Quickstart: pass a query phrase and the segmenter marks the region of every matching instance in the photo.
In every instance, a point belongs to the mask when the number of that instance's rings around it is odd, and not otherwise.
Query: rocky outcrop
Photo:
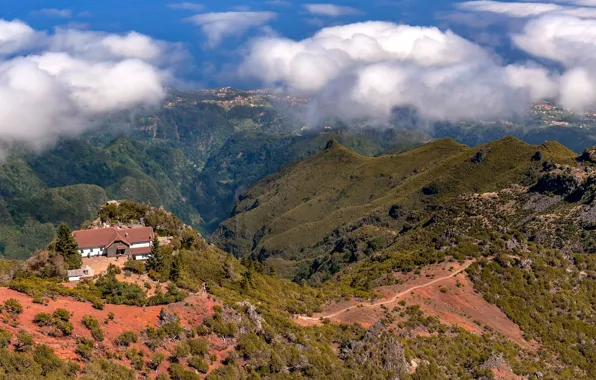
[[[571,167],[566,165],[557,165],[556,167],[548,171],[541,176],[536,184],[532,189],[533,191],[550,193],[564,196],[568,196],[582,190],[585,184],[594,181],[589,181],[590,177],[590,170]]]
[[[596,147],[592,147],[594,148],[589,148],[585,149],[583,153],[580,157],[580,161],[594,163],[596,163]]]
[[[483,162],[486,158],[490,150],[488,149],[481,149],[472,157],[471,161],[474,163],[479,163]]]
[[[408,365],[405,358],[403,345],[398,341],[394,335],[390,333],[382,323],[378,322],[369,328],[362,339],[358,341],[349,341],[341,350],[340,356],[344,360],[349,361],[353,361],[360,366],[371,369],[371,373],[374,373],[380,369],[386,373],[388,379],[400,379],[404,378]]]

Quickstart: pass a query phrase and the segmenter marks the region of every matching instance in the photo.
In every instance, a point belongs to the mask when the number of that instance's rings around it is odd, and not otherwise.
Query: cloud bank
[[[552,98],[567,107],[580,111],[596,105],[596,81],[595,62],[596,21],[561,15],[540,17],[529,23],[523,31],[513,37],[513,41],[518,48],[541,59],[541,63],[529,61],[506,64],[480,46],[451,32],[431,27],[419,27],[382,22],[368,22],[325,28],[309,38],[299,41],[275,37],[261,38],[254,41],[240,69],[241,75],[258,79],[265,85],[311,96],[314,100],[316,118],[337,117],[344,119],[373,119],[379,122],[387,121],[393,109],[397,107],[414,107],[420,116],[429,120],[457,121],[475,119],[501,118],[524,112],[529,103]],[[542,59],[548,59],[564,65],[564,69],[544,64]]]
[[[157,105],[165,95],[164,87],[172,77],[169,68],[170,61],[164,57],[181,55],[180,47],[136,33],[121,35],[66,29],[59,29],[51,34],[33,29],[23,22],[0,20],[0,114],[0,143],[4,149],[15,145],[35,149],[43,149],[65,136],[77,136],[96,125],[97,121],[108,114]]]

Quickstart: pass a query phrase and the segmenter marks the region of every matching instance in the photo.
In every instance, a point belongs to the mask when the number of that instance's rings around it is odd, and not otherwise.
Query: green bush
[[[78,355],[87,360],[90,360],[92,356],[94,348],[94,343],[90,340],[83,337],[78,340],[77,345],[75,349],[75,351]]]
[[[59,319],[63,321],[68,322],[70,319],[70,314],[68,311],[68,310],[61,308],[54,310],[53,316],[54,318]]]
[[[94,318],[90,316],[84,316],[82,320],[83,325],[89,330],[90,330],[92,336],[95,340],[99,342],[103,341],[105,335],[103,331],[100,327],[100,325],[98,321]]]
[[[21,329],[17,335],[17,341],[15,345],[15,350],[21,352],[28,351],[33,347],[34,343],[34,341],[32,335]]]
[[[36,314],[33,320],[34,323],[39,326],[49,326],[53,324],[53,320],[52,316],[48,313],[44,312],[39,312],[41,313]]]
[[[165,359],[165,358],[164,354],[160,353],[154,353],[151,358],[147,364],[150,369],[155,371]]]
[[[40,365],[42,369],[41,374],[44,376],[51,372],[57,371],[65,366],[61,359],[57,357],[57,356],[51,348],[45,345],[37,345],[33,352],[33,357],[34,361]]]
[[[130,346],[130,344],[139,342],[138,341],[138,336],[135,332],[131,331],[125,331],[117,337],[115,343],[120,346],[124,346],[126,347]]]
[[[198,375],[183,368],[180,364],[176,363],[171,363],[169,367],[168,371],[172,380],[199,380],[200,378]]]
[[[141,274],[146,272],[146,266],[142,261],[136,260],[128,260],[124,265],[124,269],[138,274]]]
[[[188,357],[191,353],[191,349],[187,341],[183,341],[179,343],[178,343],[174,349],[172,356],[178,360]]]
[[[4,329],[0,328],[0,348],[5,348],[9,346],[12,339],[12,334],[8,331]]]
[[[193,368],[194,368],[201,373],[205,374],[209,371],[209,366],[206,361],[202,358],[201,357],[193,356],[192,358],[188,360],[188,365]]]
[[[9,298],[11,299],[7,299],[4,303],[4,310],[5,310],[10,314],[14,316],[21,314],[23,311],[23,307],[21,303],[17,300],[13,298]]]
[[[199,338],[194,338],[196,339],[189,339],[188,342],[191,352],[192,355],[204,356],[204,355],[208,354],[209,350],[209,345],[207,341],[203,339]]]

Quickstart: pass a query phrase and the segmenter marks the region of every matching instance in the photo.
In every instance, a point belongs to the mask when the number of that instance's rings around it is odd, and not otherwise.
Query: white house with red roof
[[[78,244],[80,254],[84,257],[104,256],[111,257],[129,256],[132,260],[144,260],[148,259],[150,254],[153,240],[155,235],[152,227],[121,228],[113,227],[74,231],[72,234]]]

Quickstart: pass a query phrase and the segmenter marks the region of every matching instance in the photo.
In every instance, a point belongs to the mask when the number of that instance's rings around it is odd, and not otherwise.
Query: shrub
[[[136,260],[128,260],[124,265],[124,269],[138,274],[141,274],[146,272],[146,267],[144,263],[140,261]]]
[[[93,308],[100,310],[102,310],[104,309],[105,303],[103,300],[99,299],[94,299],[92,302]]]
[[[54,310],[53,316],[54,318],[67,322],[70,320],[70,314],[68,311],[68,310],[61,308]]]
[[[149,368],[153,370],[157,370],[157,369],[161,363],[165,360],[165,358],[164,354],[160,353],[154,353],[151,358],[148,362],[147,364]]]
[[[85,338],[80,338],[76,347],[75,351],[78,355],[87,360],[91,359],[94,347],[94,343],[90,340]]]
[[[53,320],[51,315],[49,313],[43,312],[39,312],[41,313],[36,314],[33,320],[34,323],[39,326],[49,326],[53,324]]]
[[[144,335],[145,339],[144,343],[152,350],[154,350],[162,344],[164,339],[166,335],[165,331],[161,328],[158,329],[150,326],[145,329],[142,333]]]
[[[40,365],[42,369],[41,373],[43,377],[44,376],[51,372],[57,371],[65,365],[57,356],[51,348],[45,345],[39,345],[35,347],[33,354],[34,361]]]
[[[33,337],[30,334],[23,330],[20,330],[18,334],[17,335],[17,341],[15,345],[16,352],[17,351],[22,352],[30,350],[33,347],[34,343]]]
[[[191,354],[194,355],[203,356],[209,352],[209,345],[207,341],[203,339],[199,338],[198,338],[187,340],[190,347]]]
[[[172,380],[197,380],[201,378],[198,375],[194,373],[184,369],[180,364],[176,363],[172,363],[169,367],[168,371]]]
[[[12,339],[12,335],[9,331],[0,328],[0,348],[5,348],[9,346]]]
[[[185,341],[183,341],[176,345],[173,352],[173,357],[179,360],[189,356],[191,352],[191,350],[189,344]]]
[[[63,336],[69,336],[71,335],[74,328],[72,324],[73,323],[62,321],[64,320],[54,320],[53,326],[55,327],[54,332],[51,333],[51,335],[58,336],[61,334]]]
[[[103,341],[105,335],[103,331],[104,330],[101,330],[99,322],[94,318],[90,316],[84,316],[82,320],[83,325],[88,329],[90,330],[92,336],[95,340],[99,342]]]
[[[138,336],[135,332],[131,331],[126,331],[124,332],[118,336],[115,342],[117,345],[122,346],[128,347],[132,343],[137,343],[138,341]]]
[[[209,366],[206,361],[202,358],[201,357],[193,356],[192,358],[188,360],[188,365],[193,368],[197,370],[201,373],[205,374],[209,371]]]
[[[21,303],[17,300],[13,298],[9,298],[11,299],[7,299],[4,303],[4,309],[10,314],[14,316],[14,315],[18,315],[22,313],[23,311],[23,307]]]

